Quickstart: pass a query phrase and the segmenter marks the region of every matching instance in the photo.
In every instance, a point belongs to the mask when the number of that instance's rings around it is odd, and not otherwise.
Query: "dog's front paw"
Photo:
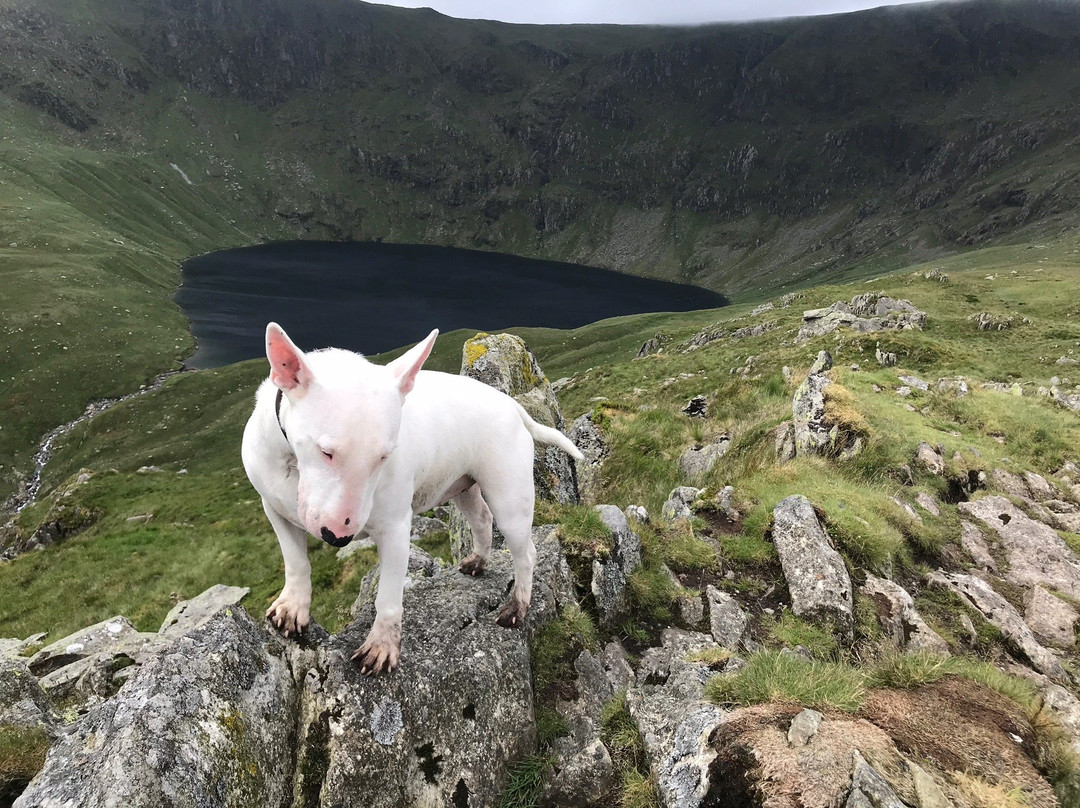
[[[459,571],[467,575],[473,576],[477,576],[483,573],[486,565],[486,560],[476,553],[472,553],[459,564]]]
[[[266,618],[286,637],[295,634],[300,634],[307,626],[310,621],[310,599],[304,599],[284,590],[266,612]]]
[[[522,628],[528,609],[528,605],[524,603],[516,597],[511,597],[510,601],[505,605],[496,619],[496,622],[501,626],[508,628]]]
[[[397,667],[400,653],[401,633],[400,624],[387,626],[373,626],[363,645],[354,652],[352,659],[360,668],[362,674],[373,675],[383,672],[391,672]]]

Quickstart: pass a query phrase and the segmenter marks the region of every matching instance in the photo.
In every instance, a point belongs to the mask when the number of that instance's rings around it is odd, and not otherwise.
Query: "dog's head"
[[[375,489],[388,460],[397,445],[403,404],[439,332],[435,330],[423,341],[386,366],[376,366],[354,352],[332,349],[303,354],[277,323],[269,323],[266,332],[266,352],[271,368],[270,379],[286,396],[290,404],[282,425],[294,452],[299,473],[297,513],[307,530],[336,547],[344,546],[364,527],[371,513]]]

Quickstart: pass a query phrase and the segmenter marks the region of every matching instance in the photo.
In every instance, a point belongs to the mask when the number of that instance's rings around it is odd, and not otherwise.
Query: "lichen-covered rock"
[[[681,486],[672,490],[661,508],[661,519],[668,524],[674,524],[684,519],[689,519],[692,515],[692,505],[704,490],[690,486]]]
[[[157,634],[138,632],[126,617],[118,616],[86,628],[52,643],[35,653],[28,661],[28,666],[52,699],[65,699],[72,707],[86,707],[109,697],[131,673],[127,666],[147,662],[169,641]]]
[[[59,721],[54,711],[52,703],[34,676],[22,660],[0,658],[0,726],[31,727],[42,728],[49,735],[55,735],[59,728]]]
[[[973,576],[955,573],[947,573],[939,570],[928,574],[925,578],[929,584],[953,591],[1000,630],[1009,650],[1020,658],[1029,661],[1035,669],[1057,680],[1066,679],[1065,671],[1055,656],[1039,642],[1016,610],[986,582]]]
[[[596,424],[592,412],[577,417],[572,424],[568,435],[570,439],[584,455],[584,460],[577,462],[576,466],[579,495],[582,504],[591,505],[596,503],[600,488],[602,464],[610,452],[607,440],[600,426]]]
[[[919,492],[916,496],[916,503],[922,508],[933,516],[940,517],[940,510],[936,501],[933,496],[925,492]]]
[[[706,588],[706,598],[709,609],[710,628],[712,636],[720,646],[736,652],[740,650],[749,628],[749,617],[732,596],[709,584]]]
[[[631,575],[641,564],[641,543],[639,537],[632,530],[625,515],[614,505],[598,505],[595,509],[610,532],[612,551],[606,560],[593,560],[591,591],[602,622],[609,622],[624,613],[628,604],[629,592],[628,588]]]
[[[118,694],[94,708],[83,718],[65,729],[49,752],[44,767],[15,804],[19,808],[124,806],[130,808],[169,806],[286,805],[292,801],[292,777],[296,748],[288,717],[296,714],[298,694],[283,641],[237,606],[218,613],[209,622],[143,664]]]
[[[477,379],[513,397],[539,423],[560,430],[565,430],[565,424],[558,401],[535,357],[521,338],[511,334],[488,334],[480,333],[463,343],[461,375]],[[535,447],[534,480],[537,497],[560,503],[576,504],[579,500],[576,476],[572,459],[557,447],[537,443]]]
[[[849,636],[852,631],[852,586],[846,567],[841,556],[834,548],[811,503],[804,497],[795,494],[783,500],[774,509],[772,534],[773,542],[779,555],[791,597],[793,613],[801,617],[830,619],[841,633]]]
[[[806,745],[816,734],[824,718],[822,714],[806,707],[792,719],[787,734],[787,741],[793,746]]]
[[[916,609],[913,599],[904,588],[892,581],[876,577],[868,573],[861,591],[874,603],[883,631],[901,648],[907,648],[917,651],[926,651],[946,655],[950,654],[947,642],[928,626]]]
[[[640,730],[643,743],[653,771],[656,775],[660,803],[667,808],[698,808],[708,792],[710,767],[717,754],[708,741],[726,711],[704,701],[704,683],[716,672],[703,662],[692,662],[686,659],[696,651],[719,648],[708,635],[669,628],[661,634],[661,646],[647,649],[642,655],[635,682],[627,693],[627,705]]]
[[[667,335],[657,333],[652,337],[645,341],[634,358],[643,358],[647,356],[661,352],[664,346],[669,339]]]
[[[804,311],[803,323],[795,339],[796,344],[812,337],[826,335],[844,326],[862,333],[866,333],[888,329],[897,330],[923,329],[927,314],[919,310],[907,300],[893,299],[881,293],[868,293],[854,297],[850,302],[839,301],[826,308]]]
[[[1024,620],[1039,641],[1060,648],[1070,649],[1076,646],[1075,628],[1080,615],[1075,608],[1051,593],[1041,586],[1035,586],[1028,593],[1025,599],[1025,609]]]
[[[969,390],[966,379],[960,376],[952,378],[939,378],[936,384],[935,391],[940,394],[951,394],[958,398],[962,398],[968,394]]]
[[[862,437],[852,432],[831,418],[827,406],[827,389],[832,382],[825,374],[832,366],[832,358],[827,351],[821,351],[811,369],[810,373],[796,391],[792,403],[794,431],[794,450],[796,455],[813,455],[849,458],[861,451],[863,443]],[[777,446],[778,457],[785,450],[778,437]]]
[[[679,469],[683,477],[692,481],[699,481],[707,475],[713,468],[718,460],[726,454],[731,445],[731,435],[724,434],[701,446],[690,447],[682,453],[678,460]]]
[[[237,587],[217,584],[191,599],[179,602],[170,611],[162,623],[159,634],[165,637],[177,637],[182,636],[201,626],[223,608],[239,604],[244,597],[250,593],[250,589],[246,587]]]
[[[1040,522],[1032,520],[1009,500],[1000,496],[987,496],[977,500],[960,503],[957,508],[963,513],[980,521],[998,535],[1008,560],[1008,569],[1003,573],[1006,580],[1024,587],[1041,585],[1053,588],[1075,599],[1080,599],[1080,561],[1055,530]]]
[[[532,602],[524,630],[505,629],[494,622],[513,574],[508,552],[494,552],[486,574],[474,578],[454,572],[423,580],[405,591],[401,664],[391,676],[365,677],[350,660],[351,652],[361,644],[374,617],[373,605],[365,606],[356,622],[330,640],[318,675],[304,678],[304,714],[311,717],[300,734],[304,754],[297,767],[313,791],[305,804],[375,806],[419,805],[482,807],[497,804],[513,764],[534,750],[535,732],[528,638],[573,599],[571,577],[551,527],[533,530],[538,554]]]
[[[852,752],[853,759],[852,787],[844,808],[907,808],[884,777],[867,763],[857,749]]]

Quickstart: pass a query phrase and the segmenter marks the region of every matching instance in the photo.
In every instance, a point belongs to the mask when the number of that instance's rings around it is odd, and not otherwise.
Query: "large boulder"
[[[283,806],[292,802],[292,776],[296,751],[291,725],[298,706],[298,691],[289,662],[286,643],[249,616],[240,606],[219,612],[201,628],[173,642],[166,650],[145,662],[119,693],[91,710],[84,718],[66,728],[49,752],[43,769],[14,804],[20,808],[123,806],[154,808],[167,804],[178,808],[248,804]]]
[[[876,609],[880,623],[885,633],[900,647],[948,655],[949,649],[947,642],[928,626],[916,609],[912,597],[904,588],[892,581],[867,574],[865,583],[861,588],[862,593],[872,601]]]
[[[558,401],[536,359],[524,341],[516,335],[480,333],[463,343],[461,374],[481,381],[511,396],[520,403],[533,419],[543,425],[564,431],[565,423]],[[555,502],[575,504],[580,500],[573,460],[562,449],[537,442],[535,447],[534,478],[537,497]]]
[[[977,500],[959,503],[958,509],[963,513],[980,521],[998,536],[1007,556],[1008,568],[1003,574],[1007,581],[1025,587],[1040,585],[1056,589],[1074,599],[1080,600],[1080,560],[1053,528],[1030,518],[1007,498],[999,496],[987,496]]]
[[[922,329],[925,325],[927,315],[906,300],[892,298],[880,293],[868,293],[854,297],[850,302],[839,301],[826,308],[804,311],[803,324],[796,337],[796,343],[832,332],[843,326],[862,333],[889,329],[896,330]]]
[[[204,624],[215,614],[225,608],[239,604],[250,591],[248,587],[239,587],[217,584],[191,599],[178,602],[169,612],[158,631],[160,635],[168,637],[177,637],[185,635]]]
[[[807,377],[796,391],[792,403],[795,454],[849,458],[861,451],[863,444],[862,436],[854,432],[830,414],[827,403],[830,380],[826,373],[833,367],[833,360],[829,352],[823,350],[819,354]],[[782,448],[778,439],[778,456],[782,456]]]
[[[684,478],[692,482],[699,482],[711,472],[717,461],[726,454],[731,445],[731,435],[723,434],[704,444],[696,445],[685,450],[678,459],[678,463],[681,474]]]
[[[804,497],[795,494],[783,500],[775,507],[773,516],[772,539],[779,555],[791,597],[793,613],[801,617],[828,619],[842,635],[850,636],[853,629],[853,601],[851,581],[842,557],[834,548],[812,504]]]
[[[362,642],[374,618],[373,604],[363,607],[357,620],[322,649],[316,675],[309,673],[303,680],[303,715],[296,791],[307,795],[301,804],[389,806],[489,806],[497,803],[513,764],[534,750],[535,732],[528,637],[573,598],[570,574],[551,527],[534,530],[538,557],[531,608],[524,630],[505,629],[494,622],[513,575],[509,553],[496,551],[485,574],[476,578],[448,570],[419,581],[405,592],[401,665],[391,676],[364,677],[349,657]]]

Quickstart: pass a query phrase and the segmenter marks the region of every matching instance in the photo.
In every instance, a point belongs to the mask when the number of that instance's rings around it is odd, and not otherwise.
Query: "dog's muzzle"
[[[340,548],[349,544],[355,536],[351,535],[342,537],[335,536],[327,527],[323,527],[320,534],[322,539],[333,547]]]

